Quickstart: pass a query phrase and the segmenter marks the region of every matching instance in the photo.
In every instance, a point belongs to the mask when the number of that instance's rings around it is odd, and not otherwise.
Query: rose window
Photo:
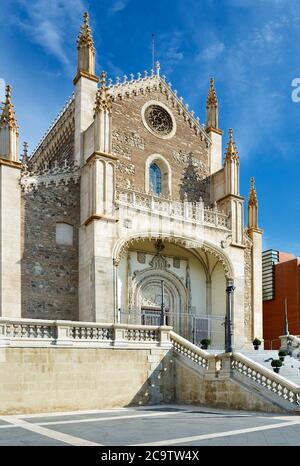
[[[156,133],[159,135],[167,135],[171,132],[173,128],[173,124],[172,119],[169,113],[163,108],[157,105],[150,105],[145,112],[145,118],[149,127]]]

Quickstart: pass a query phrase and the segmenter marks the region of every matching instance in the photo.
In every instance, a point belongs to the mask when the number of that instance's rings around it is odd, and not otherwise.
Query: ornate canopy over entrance
[[[119,249],[119,258],[115,262],[118,278],[118,306],[123,318],[123,323],[154,325],[160,325],[163,318],[165,323],[172,326],[176,332],[196,343],[203,338],[213,338],[216,348],[222,347],[224,343],[224,329],[223,325],[226,307],[225,295],[226,279],[224,264],[229,267],[224,258],[222,263],[215,254],[209,254],[205,249],[200,251],[192,247],[187,248],[184,241],[175,243],[159,239],[154,240],[133,238]],[[193,246],[200,246],[193,243]]]
[[[115,244],[113,252],[114,265],[118,265],[122,257],[128,248],[138,241],[160,240],[166,243],[172,243],[183,247],[190,250],[200,250],[212,255],[222,264],[226,278],[233,281],[234,277],[233,267],[230,260],[223,250],[215,245],[206,241],[198,241],[179,236],[167,236],[165,237],[159,234],[150,233],[152,235],[143,234],[145,235],[139,234],[133,235],[129,237],[119,239]]]

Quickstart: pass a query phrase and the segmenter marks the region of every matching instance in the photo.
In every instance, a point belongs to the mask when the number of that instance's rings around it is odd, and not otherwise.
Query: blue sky
[[[20,142],[27,140],[31,151],[73,91],[72,79],[76,68],[76,40],[82,19],[82,12],[88,9],[97,53],[97,74],[104,68],[113,79],[118,75],[142,72],[151,68],[151,34],[156,33],[156,59],[160,59],[162,71],[203,123],[205,118],[205,103],[210,75],[215,77],[220,107],[220,127],[227,133],[229,127],[233,127],[241,162],[241,194],[248,196],[250,175],[255,177],[259,201],[260,226],[264,229],[264,247],[285,250],[300,256],[300,199],[299,192],[300,154],[300,104],[292,101],[292,81],[300,76],[300,0],[125,0],[1,0],[0,19],[0,94],[4,83],[12,83],[13,96],[20,128]]]

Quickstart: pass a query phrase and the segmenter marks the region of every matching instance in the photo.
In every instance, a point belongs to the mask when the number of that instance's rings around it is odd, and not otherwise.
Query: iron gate
[[[165,324],[173,327],[174,331],[200,347],[202,339],[211,339],[210,349],[224,349],[225,337],[224,316],[216,315],[196,315],[189,313],[174,313],[170,311],[165,311]],[[161,309],[144,309],[140,310],[132,309],[130,310],[119,310],[119,314],[118,318],[119,322],[125,324],[150,325],[159,326],[161,323]]]

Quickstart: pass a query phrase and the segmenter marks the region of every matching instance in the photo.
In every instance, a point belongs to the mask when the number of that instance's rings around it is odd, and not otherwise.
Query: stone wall
[[[269,402],[232,379],[228,378],[224,379],[206,379],[196,370],[181,362],[179,359],[175,358],[175,398],[177,402],[184,404],[203,405],[217,408],[269,412],[277,413],[283,410]]]
[[[39,185],[36,190],[22,193],[22,249],[21,272],[22,306],[22,317],[50,319],[59,319],[78,320],[78,239],[79,215],[79,185],[69,181],[67,185],[61,184]],[[57,221],[70,224],[74,227],[73,236],[73,246],[56,245],[56,225]]]
[[[152,348],[129,349],[125,348],[67,348],[57,347],[5,347],[0,348],[0,415],[8,414],[112,408],[176,402],[182,404],[202,405],[222,409],[230,409],[278,413],[286,411],[259,394],[256,390],[226,376],[216,378],[211,374],[204,377],[199,366],[192,367],[191,362],[182,360],[180,356],[173,354],[172,349]]]
[[[25,413],[87,409],[99,409],[138,405],[165,403],[172,401],[174,397],[173,374],[170,351],[159,349],[142,349],[138,350],[118,349],[95,349],[61,348],[0,348],[0,414]]]
[[[119,157],[116,173],[117,177],[117,187],[129,187],[145,191],[145,166],[147,158],[153,154],[159,154],[165,158],[171,166],[172,174],[172,199],[182,199],[185,191],[190,201],[198,201],[200,195],[208,200],[209,153],[205,139],[201,140],[200,136],[195,134],[195,131],[184,118],[172,105],[167,96],[158,90],[143,95],[139,94],[133,97],[117,99],[113,102],[112,117],[112,152]],[[159,101],[168,106],[176,121],[176,133],[171,139],[161,139],[148,131],[142,121],[141,110],[144,104],[151,100]],[[188,155],[192,152],[193,156]]]

